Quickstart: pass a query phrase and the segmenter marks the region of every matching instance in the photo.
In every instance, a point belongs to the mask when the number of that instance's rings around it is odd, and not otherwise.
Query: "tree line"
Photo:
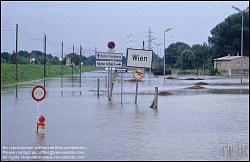
[[[95,65],[96,63],[96,57],[93,55],[92,55],[88,57],[84,56],[80,56],[79,54],[73,53],[68,53],[61,61],[60,58],[56,56],[52,56],[52,54],[46,54],[46,63],[52,65],[66,64],[66,59],[69,57],[74,64],[75,65],[79,65],[80,61],[81,62],[85,65]],[[18,64],[28,64],[30,63],[30,59],[35,58],[35,64],[44,64],[44,53],[40,51],[31,51],[30,53],[27,51],[19,51],[18,54]],[[11,54],[7,52],[2,52],[1,55],[1,63],[11,64],[15,64],[15,52],[14,52]],[[126,63],[126,59],[123,55],[123,64],[125,64]]]
[[[196,44],[191,46],[187,44],[182,42],[178,42],[170,44],[165,50],[165,55],[166,59],[165,62],[168,67],[172,67],[186,69],[198,69],[204,67],[209,69],[213,69],[213,59],[220,57],[226,56],[230,54],[232,56],[240,55],[241,49],[241,13],[237,13],[239,14],[234,14],[229,16],[222,22],[217,25],[210,31],[212,35],[208,39],[208,44],[206,43],[200,44]],[[243,33],[244,40],[243,47],[243,56],[249,56],[249,13],[244,13],[243,18],[244,18]]]
[[[60,58],[56,56],[52,56],[52,54],[46,54],[46,63],[49,64],[54,65],[58,65],[62,63],[65,64],[66,62],[66,58],[69,57],[71,58],[75,65],[79,65],[80,60],[86,65],[95,65],[95,56],[92,56],[88,57],[82,56],[78,55],[74,53],[69,53],[71,54],[67,54],[61,61]],[[31,58],[35,58],[35,64],[44,64],[44,53],[40,51],[35,51],[37,50],[29,52],[27,51],[19,51],[18,54],[18,64],[29,64]],[[15,64],[15,54],[14,52],[11,54],[7,52],[2,52],[1,55],[1,63],[11,64]]]

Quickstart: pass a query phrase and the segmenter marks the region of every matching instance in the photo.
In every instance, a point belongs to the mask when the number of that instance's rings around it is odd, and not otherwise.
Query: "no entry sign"
[[[115,47],[115,43],[113,41],[109,41],[111,42],[108,42],[108,48],[110,49],[114,49]]]
[[[40,101],[44,99],[46,95],[46,91],[44,87],[40,85],[37,86],[32,89],[32,98],[37,101],[39,102]]]

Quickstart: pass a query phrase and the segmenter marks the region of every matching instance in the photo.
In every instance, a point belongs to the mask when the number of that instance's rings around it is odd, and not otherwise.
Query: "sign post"
[[[144,69],[141,68],[149,68],[151,69],[152,65],[153,52],[152,50],[136,49],[128,48],[127,51],[127,67],[134,67],[139,68],[141,69],[135,69],[133,75],[133,76],[136,80],[136,89],[135,100],[135,104],[137,104],[138,85],[138,80],[141,80],[144,76]]]
[[[37,129],[37,134],[38,132],[39,127],[40,129],[44,129],[45,127],[45,117],[38,111],[40,110],[39,103],[41,101],[46,97],[46,91],[45,87],[41,86],[42,85],[38,85],[32,89],[32,98],[37,101],[37,112],[38,118],[36,127]]]
[[[108,99],[111,100],[112,94],[113,85],[112,68],[115,68],[122,67],[122,53],[116,53],[114,52],[115,44],[113,41],[109,41],[107,45],[109,49],[108,52],[96,52],[96,67],[107,67],[108,69]]]
[[[137,100],[138,90],[138,80],[141,80],[144,76],[144,69],[140,68],[138,68],[134,70],[133,75],[133,76],[136,80],[136,89],[135,100],[135,104],[137,104]]]

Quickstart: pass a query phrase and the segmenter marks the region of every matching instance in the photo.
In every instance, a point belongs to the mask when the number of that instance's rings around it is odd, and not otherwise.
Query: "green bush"
[[[217,68],[213,69],[210,69],[209,71],[209,75],[214,76],[214,75],[218,75],[219,73]]]

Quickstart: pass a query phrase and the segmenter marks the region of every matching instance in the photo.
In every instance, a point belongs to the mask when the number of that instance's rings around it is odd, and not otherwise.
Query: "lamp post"
[[[155,43],[154,43],[157,47],[157,56],[158,54],[157,58],[157,62],[156,60],[157,64],[157,68],[156,66],[158,72],[158,59],[159,53],[158,52],[159,46],[163,43],[157,43],[159,44]]]
[[[243,10],[243,11],[238,8],[234,6],[231,7],[233,8],[239,12],[240,14],[241,12],[242,17],[241,24],[242,22],[241,27],[241,67],[240,71],[241,75],[241,84],[242,82],[242,71],[243,57],[243,14],[249,12],[249,10]]]
[[[172,29],[173,28],[169,28],[165,30],[164,33],[164,53],[162,54],[164,54],[163,58],[164,66],[164,81],[165,79],[165,33]]]

